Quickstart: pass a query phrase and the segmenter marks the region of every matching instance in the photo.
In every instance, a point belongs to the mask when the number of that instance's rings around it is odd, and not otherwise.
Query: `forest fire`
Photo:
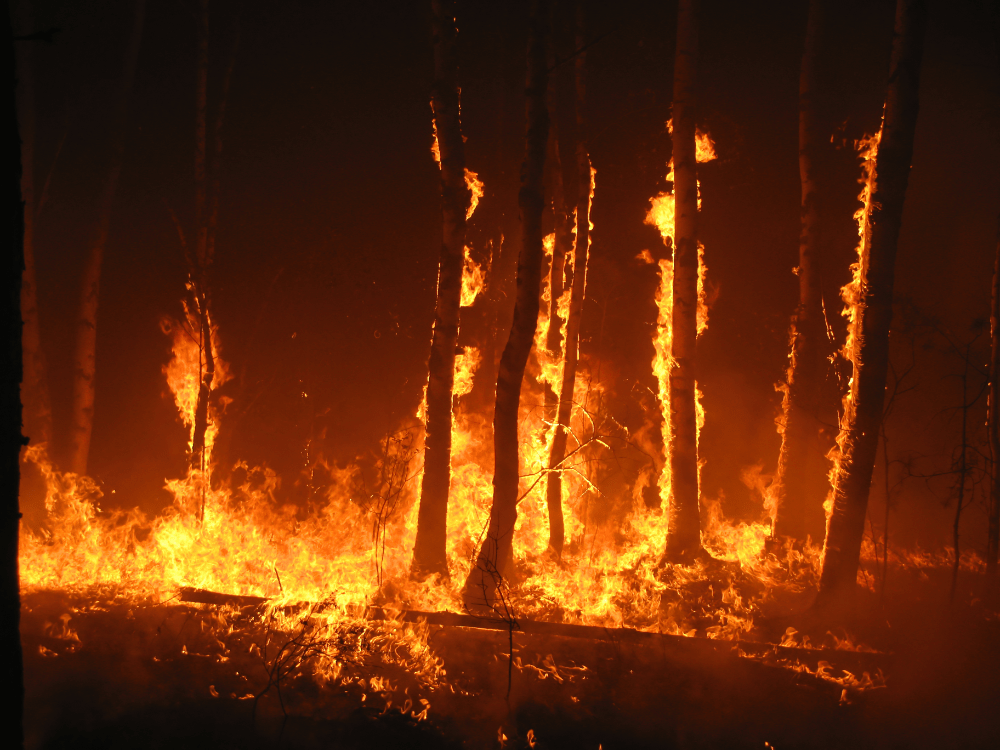
[[[862,30],[826,0],[789,3],[780,21],[697,0],[614,9],[586,0],[535,0],[492,9],[446,0],[392,14],[198,0],[180,21],[146,0],[116,0],[98,41],[116,52],[75,81],[110,80],[99,148],[54,116],[68,56],[96,55],[95,41],[59,29],[97,26],[89,11],[18,0],[12,6],[19,139],[17,271],[11,285],[10,446],[12,645],[3,670],[23,697],[9,722],[15,746],[396,747],[992,747],[999,734],[985,713],[999,696],[1000,637],[1000,254],[984,204],[1000,201],[994,172],[968,181],[986,198],[962,204],[965,254],[954,282],[935,225],[949,205],[924,127],[941,127],[942,33],[1000,55],[1000,13],[972,22],[930,5],[953,30],[934,29],[923,0],[883,0]],[[68,260],[86,209],[98,217],[79,259]],[[191,37],[186,86],[173,71],[180,32]],[[340,50],[319,43],[332,25],[353,31]],[[263,50],[273,42],[285,57],[280,84]],[[323,111],[333,69],[342,113]],[[749,40],[769,31],[779,40],[767,56]],[[362,52],[372,67],[342,79]]]

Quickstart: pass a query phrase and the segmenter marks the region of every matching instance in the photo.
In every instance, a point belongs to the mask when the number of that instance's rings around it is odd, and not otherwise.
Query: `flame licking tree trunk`
[[[73,364],[72,426],[70,454],[70,470],[78,474],[86,474],[93,423],[95,394],[95,372],[98,304],[102,261],[109,230],[113,205],[122,166],[125,146],[129,95],[134,81],[143,25],[145,0],[136,0],[133,25],[126,53],[123,78],[114,118],[111,145],[112,151],[108,174],[100,198],[97,230],[84,267]]]
[[[447,575],[446,533],[448,500],[450,483],[451,443],[454,373],[460,318],[460,307],[467,213],[471,195],[465,179],[465,160],[461,126],[454,4],[451,0],[432,0],[435,78],[431,99],[440,155],[443,232],[439,264],[437,299],[429,365],[426,408],[426,429],[422,483],[412,570],[417,576],[433,573]]]
[[[819,417],[826,331],[823,315],[820,278],[818,189],[815,172],[817,151],[821,144],[816,129],[815,101],[816,61],[823,10],[823,0],[810,0],[799,86],[799,167],[801,188],[800,231],[798,276],[799,284],[799,303],[792,322],[790,361],[783,405],[784,427],[776,477],[772,490],[775,504],[774,536],[803,540],[811,533],[817,537],[821,528],[823,487],[826,483],[824,459],[819,437],[821,425]]]
[[[672,365],[669,378],[671,451],[669,457],[672,479],[665,558],[669,562],[687,561],[701,553],[696,400],[696,359],[698,284],[698,254],[697,231],[698,196],[696,150],[695,85],[698,39],[697,0],[679,0],[672,114],[675,211],[672,341]]]
[[[540,303],[541,268],[543,256],[542,217],[544,206],[542,178],[548,137],[549,117],[546,105],[547,78],[546,53],[548,0],[531,0],[527,54],[525,159],[522,165],[519,201],[522,229],[522,245],[518,260],[516,298],[510,335],[501,357],[497,381],[494,421],[494,493],[488,528],[463,592],[464,604],[470,608],[493,607],[501,578],[510,565],[519,486],[518,413],[522,380],[537,326]]]
[[[832,514],[829,519],[817,605],[826,606],[851,595],[855,588],[869,492],[881,424],[888,363],[895,260],[912,155],[918,108],[919,77],[927,12],[923,0],[898,0],[888,85],[880,142],[869,176],[869,190],[859,254],[858,295],[852,314],[853,341],[848,352],[853,365],[853,374],[839,438],[841,454],[835,482]]]
[[[8,205],[11,233],[2,271],[2,363],[0,367],[0,477],[0,622],[0,685],[6,697],[0,700],[0,737],[6,737],[3,747],[23,748],[23,710],[24,706],[23,665],[20,632],[20,589],[18,559],[20,514],[19,510],[20,450],[23,444],[21,399],[22,355],[21,283],[24,266],[24,219],[25,205],[21,193],[21,148],[15,99],[16,75],[13,34],[9,12],[4,12],[4,39],[13,40],[8,52],[8,114],[5,119],[10,127],[8,139],[12,169],[9,175],[11,192]]]
[[[556,420],[549,458],[549,473],[547,477],[547,501],[550,529],[550,547],[560,556],[564,543],[564,521],[561,501],[562,491],[561,472],[556,470],[564,460],[573,402],[579,351],[579,340],[585,296],[589,247],[590,207],[593,185],[591,166],[585,134],[585,52],[576,55],[575,68],[576,100],[576,176],[578,181],[576,234],[571,293],[564,346],[564,360]],[[583,8],[577,5],[576,49],[582,49],[585,43],[583,29]]]

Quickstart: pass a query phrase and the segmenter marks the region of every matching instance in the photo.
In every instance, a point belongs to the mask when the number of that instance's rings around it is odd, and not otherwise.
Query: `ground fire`
[[[16,239],[7,278],[4,669],[10,695],[3,724],[11,747],[995,747],[1000,658],[1000,245],[997,240],[1000,9],[977,2],[787,0],[772,7],[694,0],[667,3],[536,0],[494,5],[445,0],[387,6],[111,0],[98,6],[11,0]]]

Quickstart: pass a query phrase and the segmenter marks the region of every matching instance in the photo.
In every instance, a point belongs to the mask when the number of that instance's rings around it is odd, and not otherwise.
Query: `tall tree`
[[[20,636],[20,608],[18,555],[20,514],[19,510],[20,450],[23,444],[21,399],[22,359],[21,281],[24,264],[23,248],[25,203],[21,194],[21,150],[15,94],[17,73],[13,40],[14,36],[9,12],[4,12],[4,38],[12,41],[8,53],[8,113],[5,118],[9,126],[8,145],[12,168],[9,174],[9,246],[0,274],[2,286],[2,332],[0,374],[0,533],[0,667],[0,683],[6,696],[0,703],[0,737],[6,738],[3,747],[23,748],[23,710],[24,706],[23,659]]]
[[[701,553],[696,388],[696,363],[698,284],[698,198],[695,95],[698,47],[697,0],[679,0],[672,114],[675,214],[673,275],[672,352],[673,365],[669,374],[671,451],[669,458],[672,477],[665,559],[670,562],[684,562]]]
[[[1000,556],[1000,221],[998,221],[997,245],[993,276],[990,321],[991,339],[991,356],[989,374],[990,381],[989,385],[988,430],[991,461],[991,481],[988,520],[987,559],[987,580],[995,595],[997,578],[998,560]],[[990,9],[997,63],[1000,63],[1000,9],[995,5]]]
[[[86,473],[93,425],[95,394],[95,375],[98,307],[101,270],[125,148],[129,96],[134,82],[144,19],[145,0],[136,0],[132,28],[126,51],[123,76],[112,124],[111,155],[108,173],[99,198],[97,230],[90,247],[83,274],[74,355],[73,376],[72,423],[70,457],[70,470],[79,474]]]
[[[559,468],[565,458],[568,434],[572,411],[579,354],[579,341],[586,287],[590,239],[590,206],[593,190],[593,177],[586,135],[586,106],[585,53],[580,51],[575,58],[576,160],[576,176],[578,180],[576,210],[576,236],[572,274],[572,285],[563,354],[563,367],[559,395],[558,408],[550,451],[547,481],[547,502],[550,530],[550,548],[560,556],[564,545],[564,520],[562,506],[562,476]],[[581,50],[585,47],[583,8],[577,5],[577,22],[576,49]]]
[[[806,33],[799,80],[799,167],[801,194],[798,277],[799,283],[799,302],[792,321],[790,360],[783,403],[784,426],[776,476],[772,489],[775,506],[774,536],[804,540],[809,533],[817,534],[822,524],[822,497],[826,474],[820,435],[821,423],[819,417],[826,335],[822,303],[819,216],[819,194],[816,176],[816,161],[823,140],[817,130],[815,100],[817,57],[823,13],[823,0],[810,0]]]
[[[853,376],[838,441],[841,452],[835,481],[833,507],[828,524],[817,605],[825,607],[854,593],[871,480],[883,413],[889,355],[889,332],[891,323],[895,261],[910,168],[918,111],[919,80],[927,11],[923,0],[897,0],[895,24],[887,92],[880,138],[869,172],[853,307],[851,315],[847,353],[853,364]]]
[[[47,444],[51,437],[51,406],[47,377],[47,364],[41,344],[34,251],[35,228],[39,207],[34,181],[35,161],[35,96],[33,76],[34,44],[23,43],[17,46],[18,94],[17,106],[22,146],[22,166],[21,193],[25,202],[24,221],[24,246],[25,266],[21,289],[21,305],[24,324],[22,333],[24,370],[22,391],[25,404],[25,427],[33,444]],[[19,4],[19,27],[27,32],[32,28],[31,4],[23,0]]]
[[[543,257],[542,217],[544,202],[542,181],[548,136],[549,118],[546,103],[547,80],[546,49],[548,30],[548,0],[532,0],[530,7],[529,32],[527,52],[525,157],[522,164],[519,203],[522,231],[522,245],[518,260],[516,298],[510,334],[499,364],[494,421],[494,446],[495,460],[493,501],[487,531],[463,591],[464,604],[469,608],[492,607],[496,600],[497,587],[510,566],[519,487],[518,416],[522,380],[536,331],[540,306],[541,269]]]
[[[439,153],[443,231],[439,260],[438,286],[428,376],[424,460],[417,530],[412,567],[414,574],[421,576],[433,573],[448,575],[446,547],[447,515],[450,484],[451,444],[454,374],[460,319],[460,305],[467,216],[471,194],[465,178],[465,160],[460,114],[460,95],[456,46],[457,30],[453,0],[431,0],[435,75],[431,100]]]

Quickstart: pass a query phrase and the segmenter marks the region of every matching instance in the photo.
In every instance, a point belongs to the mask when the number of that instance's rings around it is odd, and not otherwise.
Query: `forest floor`
[[[345,665],[337,678],[320,685],[304,668],[274,680],[282,641],[249,614],[232,611],[223,618],[216,607],[169,602],[138,604],[96,593],[37,592],[25,595],[21,627],[25,661],[27,747],[32,748],[291,748],[448,747],[621,748],[992,748],[1000,746],[1000,620],[980,606],[969,587],[949,606],[945,572],[897,577],[882,606],[865,598],[853,623],[855,634],[891,652],[883,678],[867,689],[850,689],[801,668],[705,649],[621,642],[612,635],[601,641],[453,627],[428,629],[430,649],[448,671],[445,680],[423,680],[390,654],[406,649],[389,634],[359,641],[355,634],[338,643]]]

